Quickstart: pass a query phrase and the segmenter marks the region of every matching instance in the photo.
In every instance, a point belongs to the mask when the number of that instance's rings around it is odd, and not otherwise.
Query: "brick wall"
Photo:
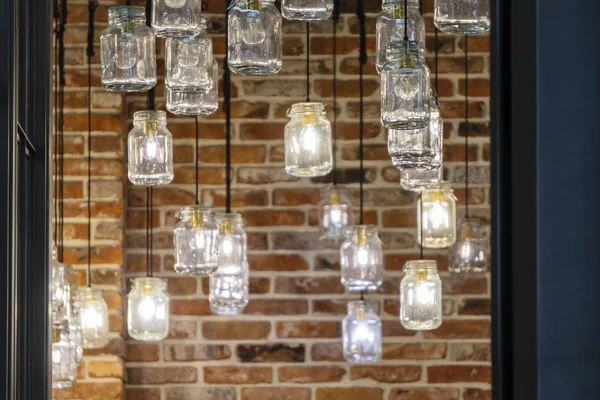
[[[284,22],[284,68],[278,76],[261,79],[233,77],[233,205],[248,221],[251,273],[251,301],[242,317],[228,318],[209,315],[206,279],[179,277],[173,272],[172,237],[175,210],[194,201],[194,120],[169,115],[169,128],[175,139],[175,179],[172,185],[154,189],[154,263],[158,276],[169,279],[172,330],[168,339],[160,343],[142,343],[127,339],[124,317],[128,280],[145,272],[145,191],[126,182],[124,142],[134,111],[145,108],[144,96],[111,94],[100,88],[98,55],[94,58],[93,119],[93,285],[103,288],[111,311],[112,343],[101,351],[87,352],[79,383],[71,390],[53,392],[57,399],[201,400],[355,400],[474,400],[491,399],[489,277],[453,277],[443,272],[445,322],[437,331],[418,333],[403,330],[398,320],[398,286],[404,261],[419,256],[416,241],[416,196],[400,189],[398,171],[390,166],[385,132],[379,125],[379,80],[374,68],[375,19],[380,1],[367,2],[370,59],[365,80],[366,105],[365,156],[365,221],[379,226],[385,249],[385,283],[380,291],[367,297],[379,301],[384,327],[384,360],[375,366],[349,366],[341,357],[340,322],[345,314],[345,302],[357,296],[345,294],[339,282],[338,252],[318,249],[316,217],[322,179],[297,179],[283,171],[283,132],[286,108],[304,98],[305,25]],[[82,284],[85,279],[86,214],[87,74],[85,55],[87,2],[71,0],[67,41],[66,189],[66,261],[79,269]],[[470,198],[472,213],[489,221],[489,53],[487,37],[469,39],[470,86]],[[353,1],[343,1],[344,12],[339,27],[339,148],[337,156],[343,182],[358,200],[358,40]],[[440,95],[445,126],[445,166],[447,179],[454,182],[461,206],[464,202],[464,96],[463,37],[440,35]],[[224,115],[221,108],[215,115],[201,120],[200,176],[202,201],[217,208],[224,207]],[[312,99],[331,103],[331,22],[312,24]],[[223,1],[211,0],[204,7],[213,23],[214,46],[221,64],[225,48]],[[428,59],[433,70],[434,36],[430,1],[425,1],[428,36]],[[107,18],[108,1],[102,1],[96,16],[98,36]],[[447,270],[446,251],[426,252],[427,257],[437,259],[442,271]],[[164,70],[160,61],[157,107],[165,109],[162,98]],[[157,40],[161,60],[164,40]]]

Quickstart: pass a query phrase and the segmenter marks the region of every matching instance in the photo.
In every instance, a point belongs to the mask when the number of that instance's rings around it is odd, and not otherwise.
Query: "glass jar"
[[[71,296],[70,273],[71,275],[70,268],[57,260],[57,250],[54,246],[52,256],[52,269],[51,292],[52,326],[61,329],[67,329],[71,312],[72,300]]]
[[[442,248],[447,248],[453,245],[456,240],[456,199],[451,188],[445,183],[437,188],[423,190],[418,201],[417,210],[418,234],[418,242],[425,248],[437,249]]]
[[[202,16],[201,13],[202,7],[201,0],[153,0],[152,27],[157,37],[177,37],[181,38],[188,37],[192,37],[198,34],[202,28],[201,23]]]
[[[76,361],[76,345],[71,339],[67,331],[53,328],[52,349],[52,387],[56,389],[64,389],[72,387],[76,380],[78,363]]]
[[[175,216],[181,220],[176,226],[174,230],[173,237],[175,253],[175,271],[180,274],[187,275],[208,275],[214,272],[217,268],[217,240],[218,231],[212,210],[208,207],[196,205],[181,208]]]
[[[344,240],[344,231],[352,222],[352,203],[345,188],[338,185],[323,187],[321,193],[321,200],[319,204],[319,221],[321,232],[320,240],[327,245],[339,246],[340,241]]]
[[[219,232],[217,239],[218,267],[216,271],[210,275],[210,290],[209,299],[212,312],[219,315],[236,315],[241,313],[249,301],[249,266],[247,260],[247,236],[244,230],[244,221],[241,215],[236,213],[216,214],[216,219]]]
[[[400,180],[402,188],[406,190],[420,192],[424,190],[433,189],[440,186],[443,180],[443,167],[441,163],[440,166],[436,168],[428,170],[419,168],[407,169],[401,171],[401,176]]]
[[[334,9],[334,0],[281,0],[281,8],[283,17],[289,20],[308,21],[326,20],[331,16]]]
[[[178,38],[170,38],[166,39],[165,46],[166,57],[165,64],[165,86],[172,91],[179,92],[204,92],[208,91],[213,83],[212,75],[213,61],[213,47],[211,38],[206,31],[208,24],[206,19],[202,18],[200,33],[194,37]]]
[[[417,129],[424,128],[430,123],[430,72],[425,60],[423,49],[408,42],[399,42],[388,45],[388,56],[390,60],[385,65],[381,73],[381,122],[387,129]]]
[[[228,38],[228,64],[231,71],[239,75],[254,76],[268,76],[278,73],[282,66],[282,17],[275,5],[273,0],[235,0],[228,16],[229,28],[230,32]]]
[[[458,227],[459,238],[456,242],[449,250],[449,271],[456,273],[485,273],[489,271],[488,254],[489,248],[487,236],[484,229],[484,224],[481,219],[472,217],[463,219],[459,222]]]
[[[146,19],[144,7],[132,6],[115,6],[109,8],[109,25],[102,33],[100,39],[102,75],[102,86],[109,91],[128,92],[139,92],[146,91],[154,87],[157,81],[156,74],[156,60],[155,37],[153,32],[145,23]]]
[[[381,73],[385,64],[389,61],[387,57],[387,50],[390,43],[400,42],[404,40],[405,19],[404,0],[383,0],[382,6],[382,10],[377,19],[376,28],[376,59],[377,71]],[[425,22],[423,17],[420,13],[418,0],[408,0],[408,36],[411,46],[416,46],[424,48],[426,35]]]
[[[165,185],[171,182],[174,176],[173,161],[172,136],[166,126],[166,111],[139,111],[134,114],[134,126],[128,137],[128,172],[129,180],[135,185],[151,186],[158,185]]]
[[[74,343],[75,347],[75,361],[77,365],[81,364],[83,357],[83,349],[84,344],[82,327],[81,322],[81,303],[79,293],[77,293],[74,297],[72,308],[71,318],[69,320],[69,334],[70,340]]]
[[[218,108],[218,65],[216,61],[213,61],[213,65],[211,69],[211,82],[210,89],[203,93],[195,92],[175,92],[166,87],[166,98],[167,96],[166,106],[167,110],[174,114],[181,115],[199,115],[206,116],[214,113]]]
[[[315,177],[327,175],[332,170],[333,160],[332,137],[331,124],[326,116],[324,103],[316,103],[312,102],[295,104],[286,112],[291,121],[285,126],[285,156],[286,172],[292,176],[303,177]]]
[[[406,329],[413,330],[432,330],[438,328],[442,322],[442,287],[441,280],[438,274],[436,262],[431,260],[420,260],[416,261],[409,261],[404,265],[405,276],[401,282],[400,287],[400,319],[401,323]]]
[[[377,303],[373,301],[350,301],[348,304],[348,314],[344,319],[342,324],[343,338],[343,352],[345,360],[351,363],[364,364],[375,363],[381,359],[382,351],[382,324],[380,319],[376,313]]]
[[[491,22],[489,0],[435,0],[434,5],[434,22],[437,28],[444,32],[458,34],[482,34],[490,30],[491,26]]]
[[[81,304],[81,322],[84,347],[90,349],[102,348],[108,344],[109,330],[109,325],[108,308],[104,300],[101,289],[86,287],[79,290],[79,297]]]
[[[359,225],[346,228],[345,233],[346,239],[342,244],[340,250],[341,281],[348,291],[376,291],[382,283],[383,277],[383,258],[382,243],[379,238],[377,228],[370,225]]]
[[[170,302],[169,297],[166,291],[167,285],[166,280],[155,278],[144,277],[132,279],[132,288],[128,296],[128,333],[133,339],[141,341],[159,341],[165,339],[169,332],[169,306]]]

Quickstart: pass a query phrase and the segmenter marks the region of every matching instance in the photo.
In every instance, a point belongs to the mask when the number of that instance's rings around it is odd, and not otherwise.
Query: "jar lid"
[[[182,220],[191,219],[195,215],[201,215],[211,217],[214,215],[211,207],[199,205],[194,205],[188,206],[183,207],[177,211],[175,215],[178,219]]]
[[[404,266],[403,271],[416,271],[421,270],[432,271],[437,271],[437,264],[435,260],[414,260],[410,261],[407,261]]]
[[[157,288],[165,289],[167,286],[167,281],[163,279],[159,278],[151,277],[141,277],[132,279],[132,286],[139,288],[144,288],[148,289]]]
[[[306,114],[316,114],[325,115],[325,108],[326,104],[321,102],[304,102],[302,103],[297,103],[292,105],[290,109],[288,109],[287,114],[287,118],[293,115]]]
[[[155,121],[162,122],[166,122],[167,116],[166,112],[161,110],[145,110],[141,111],[134,112],[134,122]]]
[[[345,228],[344,233],[349,238],[353,237],[362,233],[366,234],[368,236],[376,236],[378,233],[378,228],[374,225],[352,225],[354,226],[349,226]]]
[[[342,197],[348,197],[348,192],[347,188],[341,185],[329,185],[321,188],[321,197],[328,200],[330,204],[336,204],[341,202]]]
[[[244,219],[240,213],[216,213],[215,215],[215,219],[217,223],[221,224],[225,222],[229,222],[235,224],[239,224],[243,225],[245,224],[245,220]]]
[[[144,7],[140,6],[134,6],[121,5],[110,7],[108,11],[108,20],[120,19],[125,20],[137,18],[144,19],[145,21],[146,15],[146,11]]]

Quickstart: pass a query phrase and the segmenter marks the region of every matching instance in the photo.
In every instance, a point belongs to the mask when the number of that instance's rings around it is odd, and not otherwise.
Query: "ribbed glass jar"
[[[368,364],[377,362],[381,359],[382,351],[382,324],[380,319],[376,312],[377,307],[377,303],[373,301],[350,301],[348,304],[348,312],[342,323],[343,345],[343,352],[345,360],[351,363],[362,364]]]
[[[281,8],[283,17],[289,20],[308,21],[326,20],[331,16],[334,8],[334,0],[281,0]]]
[[[350,291],[375,291],[381,286],[383,279],[383,256],[382,243],[378,235],[378,231],[375,226],[367,225],[359,225],[355,226],[351,226],[345,229],[346,240],[342,244],[340,250],[341,278],[342,284]]]
[[[175,271],[180,274],[185,275],[197,275],[204,276],[213,273],[217,268],[217,242],[218,228],[211,208],[197,205],[184,207],[177,212],[176,217],[181,220],[175,227],[173,235],[175,254]]]
[[[213,61],[213,65],[211,69],[211,85],[209,90],[203,93],[195,92],[175,92],[166,87],[166,98],[167,96],[166,106],[167,110],[176,115],[191,115],[206,116],[214,113],[218,108],[218,65],[216,61]]]
[[[84,348],[101,348],[108,344],[109,332],[109,325],[108,308],[104,300],[101,289],[85,287],[79,289],[79,297],[81,304],[81,320]]]
[[[327,246],[338,246],[345,236],[344,234],[345,228],[352,224],[352,204],[348,195],[348,191],[343,187],[339,185],[332,185],[321,188],[321,200],[319,204],[319,223],[321,231],[321,235],[320,240]]]
[[[425,248],[447,248],[453,245],[456,240],[456,199],[452,189],[445,183],[438,188],[422,190],[417,206],[418,242]]]
[[[404,265],[405,276],[401,282],[400,287],[400,322],[406,329],[413,330],[432,330],[438,328],[442,322],[442,286],[440,278],[438,274],[436,262],[431,260],[419,260],[417,261],[409,261]]]
[[[437,28],[444,32],[463,35],[466,34],[482,34],[490,30],[491,26],[490,7],[489,0],[435,0],[434,5],[434,22]]]
[[[77,369],[78,365],[76,361],[77,356],[76,351],[76,345],[70,338],[68,331],[64,331],[57,328],[53,328],[52,349],[51,353],[52,361],[52,387],[55,389],[64,389],[72,387],[75,383],[77,374]]]
[[[471,217],[459,221],[458,228],[458,238],[455,244],[449,250],[449,271],[455,273],[485,273],[489,271],[489,243],[482,219]]]
[[[157,37],[177,37],[181,38],[192,37],[198,34],[202,28],[201,23],[202,17],[201,13],[202,7],[202,0],[153,0],[152,27]]]
[[[169,308],[170,300],[166,290],[167,286],[166,280],[155,278],[145,278],[136,278],[132,280],[132,288],[128,296],[128,308],[127,313],[128,329],[128,333],[133,339],[141,341],[160,341],[167,337],[169,330]]]

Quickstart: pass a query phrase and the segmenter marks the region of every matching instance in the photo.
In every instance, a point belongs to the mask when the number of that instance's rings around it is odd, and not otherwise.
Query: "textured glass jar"
[[[151,186],[156,185],[164,185],[170,183],[174,177],[173,162],[173,149],[172,136],[166,126],[166,111],[139,111],[134,114],[134,126],[128,137],[128,172],[129,180],[135,185]]]
[[[244,221],[241,215],[236,213],[216,214],[216,219],[219,231],[217,242],[218,256],[217,260],[218,268],[210,277],[210,290],[209,299],[212,312],[219,315],[236,315],[241,313],[249,301],[249,266],[247,260],[247,236],[244,229]]]
[[[289,20],[306,21],[326,20],[331,16],[334,8],[334,0],[281,0],[281,8],[283,17]]]
[[[419,168],[402,170],[400,178],[402,189],[419,192],[429,189],[433,189],[440,186],[443,180],[443,167],[441,164],[440,167],[428,170]]]
[[[401,282],[400,287],[400,322],[406,329],[413,330],[432,330],[438,328],[442,322],[442,286],[440,278],[438,274],[436,262],[431,260],[419,260],[417,261],[409,261],[404,265],[405,276]]]
[[[425,61],[423,49],[406,42],[390,43],[387,54],[390,60],[385,65],[381,73],[381,122],[387,129],[418,129],[426,127],[430,121],[430,74],[429,69]]]
[[[52,263],[51,298],[52,320],[52,326],[63,329],[67,329],[71,312],[72,301],[71,292],[71,288],[69,280],[70,268],[57,260],[57,252],[56,247],[53,248]]]
[[[321,235],[320,240],[327,245],[339,245],[339,242],[343,240],[345,228],[352,224],[352,203],[345,188],[338,185],[334,185],[325,187],[321,189],[321,200],[319,204],[319,222],[321,230]]]
[[[108,344],[109,330],[109,325],[108,308],[104,300],[101,289],[86,287],[79,289],[79,297],[81,304],[81,310],[80,312],[84,347],[89,349],[102,348]]]
[[[488,253],[489,247],[487,235],[484,229],[484,225],[481,219],[472,217],[461,220],[458,225],[458,238],[455,244],[449,250],[449,271],[456,273],[483,273],[488,272],[489,268]]]
[[[157,81],[156,74],[156,49],[154,32],[145,24],[145,8],[136,6],[116,6],[109,8],[109,25],[102,33],[100,38],[102,75],[102,84],[104,88],[111,91],[128,92],[139,92],[146,91],[154,87]]]
[[[181,208],[175,216],[181,220],[176,226],[174,230],[173,237],[175,253],[175,271],[180,274],[187,275],[208,275],[214,272],[217,268],[217,240],[218,231],[212,210],[208,207],[196,205]]]
[[[458,34],[481,34],[490,30],[491,26],[491,22],[489,0],[435,0],[434,5],[434,22],[437,28],[444,32]]]
[[[390,60],[387,57],[387,51],[389,44],[403,41],[404,37],[405,13],[403,0],[383,0],[382,6],[382,10],[378,17],[376,27],[376,56],[377,70],[381,73],[385,64]],[[418,0],[408,0],[408,38],[412,46],[418,46],[424,49],[425,43],[425,21],[419,10],[419,4]]]
[[[376,313],[377,303],[372,301],[350,301],[348,304],[348,314],[344,319],[342,324],[343,338],[343,352],[345,360],[351,363],[364,364],[375,363],[381,359],[382,351],[382,324],[380,319]]]
[[[170,302],[169,297],[166,291],[167,285],[166,280],[155,278],[145,278],[137,278],[132,280],[132,288],[128,296],[128,333],[133,339],[141,341],[159,341],[165,339],[169,332],[169,306]]]
[[[211,84],[210,89],[203,93],[195,92],[175,92],[166,87],[166,95],[167,99],[166,104],[167,110],[174,114],[181,115],[199,115],[206,116],[214,113],[218,108],[218,65],[216,61],[213,61],[213,65],[211,69]]]
[[[152,27],[157,37],[177,37],[181,38],[188,37],[192,37],[198,34],[202,28],[201,23],[202,16],[201,14],[202,4],[201,0],[153,0]]]
[[[69,320],[69,334],[70,340],[74,343],[75,347],[75,361],[78,366],[83,360],[83,354],[84,344],[82,328],[81,321],[81,303],[79,293],[74,296],[74,300],[72,304],[72,308],[71,317]]]
[[[326,116],[324,103],[316,103],[312,102],[295,104],[286,112],[291,121],[286,125],[284,135],[286,172],[291,175],[299,177],[315,177],[327,175],[332,170],[333,160],[332,137],[331,124]]]
[[[453,245],[456,240],[456,199],[451,188],[447,184],[443,184],[438,188],[423,190],[418,201],[417,210],[418,234],[417,232],[418,242],[425,248],[447,248]]]
[[[346,239],[342,244],[340,250],[341,281],[348,291],[372,291],[377,290],[382,283],[383,279],[383,258],[382,243],[379,238],[377,228],[370,225],[359,225],[346,228],[345,233]]]
[[[63,389],[72,387],[76,380],[78,363],[76,361],[77,356],[76,351],[76,345],[71,339],[68,332],[54,328],[52,342],[52,387],[56,389]]]
[[[228,64],[231,71],[239,75],[254,76],[268,76],[278,73],[282,66],[282,17],[275,5],[273,0],[236,0],[228,15],[229,26],[228,47]]]

